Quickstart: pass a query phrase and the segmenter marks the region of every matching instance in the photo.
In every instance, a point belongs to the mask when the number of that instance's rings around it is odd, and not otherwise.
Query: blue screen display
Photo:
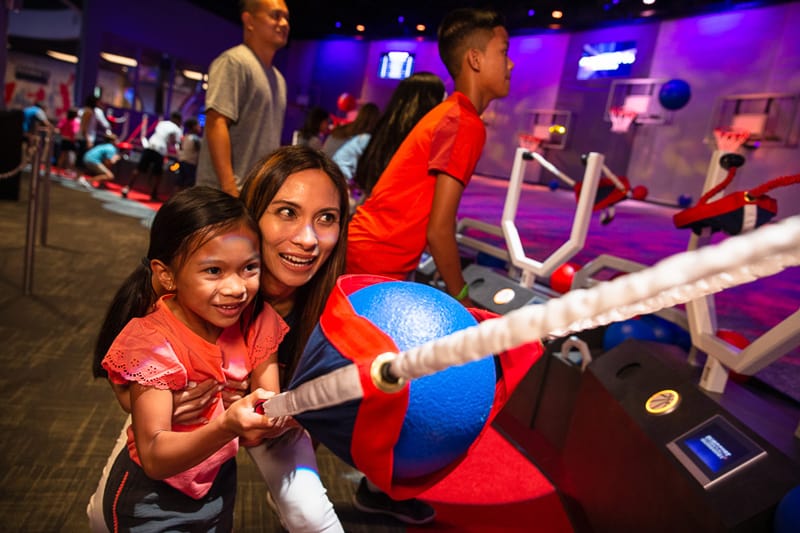
[[[413,73],[415,56],[409,52],[401,51],[389,51],[381,54],[379,68],[379,78],[386,79],[396,79],[398,80],[405,79]]]
[[[578,68],[577,79],[582,80],[609,77],[625,77],[630,76],[632,66],[636,59],[637,50],[635,41],[623,41],[619,42],[612,42],[588,44],[584,44]]]
[[[678,440],[678,445],[689,453],[701,469],[705,471],[712,479],[720,476],[734,469],[762,452],[761,448],[721,417],[716,416]]]

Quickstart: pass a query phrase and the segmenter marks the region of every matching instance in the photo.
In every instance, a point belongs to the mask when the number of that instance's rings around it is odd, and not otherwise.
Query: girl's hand
[[[276,393],[259,388],[250,394],[232,404],[224,413],[223,427],[229,431],[236,433],[240,438],[240,443],[258,443],[273,433],[275,424],[284,417],[270,418],[256,411],[256,407],[260,401],[265,400],[275,395]]]
[[[173,406],[172,425],[192,425],[209,422],[206,418],[200,415],[207,407],[218,399],[217,394],[222,389],[222,385],[213,379],[209,379],[198,384],[190,383],[185,389],[173,392]]]

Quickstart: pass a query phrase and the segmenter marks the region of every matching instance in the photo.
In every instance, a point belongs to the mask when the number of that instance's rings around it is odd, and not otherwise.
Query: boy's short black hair
[[[490,9],[466,8],[459,8],[448,13],[444,18],[438,29],[438,47],[440,56],[451,77],[455,79],[460,73],[463,56],[471,46],[473,38],[478,37],[477,33],[484,33],[488,41],[494,28],[506,26],[503,16]]]
[[[192,130],[197,124],[198,126],[198,122],[197,118],[193,117],[188,117],[184,123],[184,126],[186,130]]]

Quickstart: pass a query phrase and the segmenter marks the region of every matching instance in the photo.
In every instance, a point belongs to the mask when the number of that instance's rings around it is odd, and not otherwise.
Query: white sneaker
[[[126,186],[122,188],[120,192],[122,198],[127,198],[130,191],[130,187]]]
[[[91,184],[84,176],[80,176],[77,180],[77,183],[83,187],[90,191],[94,191],[94,187]]]

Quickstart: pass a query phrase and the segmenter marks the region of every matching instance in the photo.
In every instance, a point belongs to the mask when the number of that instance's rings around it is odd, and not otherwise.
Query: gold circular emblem
[[[499,305],[503,305],[508,303],[514,299],[515,293],[514,289],[509,288],[505,288],[498,291],[494,294],[493,300],[495,304]]]
[[[655,415],[662,415],[670,413],[676,409],[680,402],[680,394],[672,389],[667,389],[658,392],[650,396],[647,400],[645,404],[646,411],[650,414]]]

